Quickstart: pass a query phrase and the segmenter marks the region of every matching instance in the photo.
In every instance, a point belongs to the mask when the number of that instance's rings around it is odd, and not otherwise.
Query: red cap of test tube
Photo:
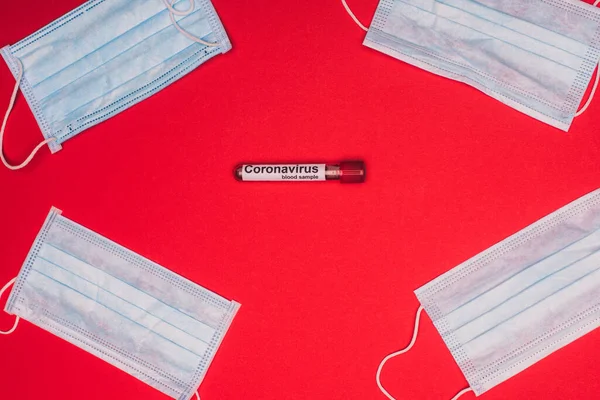
[[[341,183],[361,183],[365,181],[366,176],[366,172],[364,162],[360,161],[345,161],[340,163],[340,179]]]

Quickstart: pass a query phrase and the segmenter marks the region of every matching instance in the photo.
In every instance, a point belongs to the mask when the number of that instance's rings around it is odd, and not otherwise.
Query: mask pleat
[[[123,1],[105,1],[88,12],[82,12],[82,15],[63,26],[49,30],[51,34],[41,36],[30,44],[22,48],[16,47],[12,49],[13,54],[23,62],[27,78],[32,86],[34,86],[57,73],[69,65],[88,56],[133,28],[141,25],[146,21],[151,20],[154,15],[162,12],[168,15],[167,11],[160,1],[133,0],[133,4],[128,5]],[[70,48],[68,52],[62,51],[66,47]]]
[[[592,287],[582,279],[572,286],[567,288],[579,291],[576,296],[566,290],[558,293],[555,300],[562,301],[570,309],[552,310],[544,308],[532,308],[530,312],[525,312],[515,317],[511,323],[496,331],[486,339],[486,344],[474,341],[464,346],[464,351],[469,354],[478,354],[471,358],[471,364],[477,367],[478,371],[476,376],[484,385],[492,386],[502,381],[534,364],[542,357],[547,355],[597,328],[600,323],[600,304],[598,300],[597,287]],[[586,301],[590,306],[580,310],[581,301]],[[524,330],[514,329],[519,325],[527,324],[528,329]],[[506,337],[516,338],[507,342]],[[562,322],[556,325],[557,320]]]
[[[511,86],[517,83],[523,93],[537,93],[538,98],[559,110],[561,106],[560,99],[566,96],[583,60],[577,56],[524,35],[497,25],[473,15],[440,3],[435,3],[436,14],[411,4],[397,1],[395,10],[390,19],[390,30],[394,36],[411,43],[423,45],[423,40],[427,42],[427,48],[445,48],[449,50],[443,53],[445,62],[452,63],[457,67],[486,72],[490,77]],[[489,77],[483,76],[483,80]]]
[[[579,4],[558,0],[513,1],[497,0],[479,0],[470,2],[496,10],[521,21],[530,23],[535,26],[554,32],[583,44],[590,45],[595,39],[595,32],[600,21],[600,17],[593,7],[583,2]],[[552,36],[546,35],[542,37],[555,42]]]
[[[565,222],[541,224],[540,231],[532,231],[529,236],[521,235],[512,237],[490,249],[473,260],[469,260],[460,265],[469,268],[468,280],[461,279],[462,273],[460,268],[448,272],[444,280],[448,284],[442,285],[432,285],[427,287],[427,296],[435,296],[441,314],[454,316],[463,309],[467,309],[464,315],[457,324],[463,323],[473,316],[467,311],[469,307],[474,307],[473,303],[478,303],[479,299],[506,283],[511,277],[517,277],[536,266],[543,266],[549,261],[557,258],[571,262],[578,258],[566,250],[575,248],[580,243],[586,244],[585,239],[592,237],[597,237],[600,227],[600,214],[593,209],[583,211],[576,219],[568,216],[562,218],[568,218]],[[459,325],[448,327],[454,329]]]
[[[70,318],[62,316],[62,309],[58,309],[54,312],[44,308],[41,316],[37,317],[33,323],[60,337],[66,337],[68,341],[78,346],[99,358],[103,359],[140,380],[149,384],[171,398],[178,399],[188,385],[177,377],[165,372],[161,366],[144,360],[137,355],[129,351],[124,351],[119,347],[104,339],[94,331],[82,328],[80,324],[85,323],[84,319],[74,321]],[[96,329],[95,324],[90,324],[89,329]]]
[[[570,268],[578,268],[590,258],[597,257],[600,250],[600,230],[596,230],[591,234],[580,240],[543,259],[527,266],[518,272],[509,276],[502,282],[451,311],[446,315],[451,316],[453,324],[449,326],[459,337],[461,329],[465,329],[474,332],[472,324],[487,316],[494,317],[493,312],[498,310],[502,305],[516,299],[526,297],[529,291],[537,285],[543,283],[548,279],[559,276],[561,272]],[[523,300],[518,303],[523,304]]]
[[[587,40],[583,43],[560,32],[554,30],[554,25],[545,26],[541,26],[523,19],[515,18],[515,16],[504,12],[500,9],[495,9],[475,1],[465,0],[440,0],[439,3],[461,10],[473,16],[524,36],[564,51],[582,58],[585,57],[589,40]]]
[[[471,364],[478,369],[478,378],[483,384],[492,383],[504,373],[510,371],[512,376],[538,361],[540,356],[548,354],[596,328],[599,324],[600,312],[598,298],[598,282],[600,274],[597,264],[593,267],[588,263],[583,263],[569,273],[564,273],[536,289],[539,299],[531,299],[523,304],[519,310],[515,309],[489,329],[461,346],[461,351],[469,355]],[[566,282],[556,282],[563,278]],[[586,310],[591,309],[591,313]]]
[[[137,81],[146,83],[153,80],[157,72],[165,72],[169,69],[165,62],[175,58],[182,52],[191,47],[202,47],[181,35],[170,23],[167,15],[162,15],[164,22],[162,29],[141,40],[135,38],[134,45],[121,52],[111,59],[77,79],[70,81],[44,98],[40,98],[40,103],[47,113],[55,116],[56,122],[66,118],[73,111],[100,97],[104,97],[106,105],[118,99],[118,93],[112,93],[115,89],[137,78],[142,78]],[[184,18],[181,25],[186,27],[186,23],[202,23],[205,30],[205,35],[210,34],[210,28],[207,21],[201,17],[201,13],[196,13]],[[154,74],[143,75],[153,70]],[[153,68],[162,67],[158,71]],[[138,87],[144,85],[138,83]],[[118,43],[114,45],[121,47]]]
[[[153,358],[160,357],[162,363],[168,366],[174,365],[177,360],[178,370],[166,372],[180,374],[185,371],[190,377],[207,347],[200,351],[199,346],[182,345],[177,342],[177,336],[174,332],[170,334],[161,332],[167,330],[153,324],[147,313],[134,315],[135,311],[132,306],[124,302],[120,304],[115,304],[118,300],[115,296],[99,290],[91,285],[69,274],[57,266],[38,260],[33,268],[28,283],[24,290],[26,295],[28,290],[49,297],[61,298],[63,302],[69,304],[69,309],[64,318],[81,326],[84,330],[93,331],[98,338],[110,342],[112,337],[137,337],[143,340],[121,342],[120,345],[136,350],[137,356],[144,360],[144,354],[151,354]],[[110,326],[101,325],[106,321],[116,322]],[[52,304],[46,304],[48,310],[53,311]],[[69,316],[76,316],[77,320],[72,320]]]
[[[454,336],[465,345],[471,343],[505,324],[522,313],[536,313],[534,307],[539,306],[543,308],[545,301],[576,284],[582,279],[597,272],[599,257],[590,255],[585,257],[578,261],[561,268],[554,272],[547,275],[541,275],[538,280],[523,289],[511,288],[514,293],[503,299],[496,305],[480,315],[466,322],[453,331]]]
[[[195,46],[190,46],[162,64],[131,80],[109,93],[109,96],[101,96],[78,108],[66,116],[64,120],[53,125],[56,135],[58,141],[63,142],[73,136],[89,127],[105,120],[126,108],[152,95],[185,74],[189,72],[206,60],[221,53],[218,49],[205,50],[199,49]]]
[[[158,327],[158,331],[162,336],[175,342],[179,336],[193,344],[187,349],[195,353],[203,353],[215,332],[215,328],[186,314],[125,282],[59,249],[45,243],[39,254],[37,269],[40,273],[61,283],[68,285],[79,292],[84,296],[94,298],[103,305],[111,309],[127,309],[127,317],[150,329],[154,326]],[[104,299],[101,303],[99,298]]]
[[[116,57],[163,30],[171,25],[165,15],[167,11],[163,11],[156,14],[112,39],[95,50],[72,62],[53,74],[38,82],[34,83],[30,80],[32,87],[40,101],[58,91],[64,87],[114,59]]]
[[[104,271],[107,276],[114,277],[128,285],[144,288],[148,295],[160,299],[165,303],[199,321],[202,325],[194,326],[194,329],[206,329],[201,326],[216,328],[221,320],[229,303],[226,299],[220,298],[209,291],[192,284],[186,286],[184,291],[166,290],[164,286],[156,286],[157,267],[149,266],[147,261],[133,259],[125,259],[113,243],[106,239],[100,238],[93,232],[71,221],[59,219],[48,233],[47,245],[49,249],[39,252],[42,256],[53,247],[64,253]],[[160,277],[169,281],[175,281],[168,275],[160,274]],[[139,273],[141,268],[146,273]],[[195,306],[190,308],[190,304]]]

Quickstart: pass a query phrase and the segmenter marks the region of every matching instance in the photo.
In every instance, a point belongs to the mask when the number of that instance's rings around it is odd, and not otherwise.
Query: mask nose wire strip
[[[1,336],[2,335],[9,335],[13,333],[16,329],[20,320],[20,316],[16,316],[16,319],[14,324],[12,328],[8,331],[4,332],[5,331],[0,331]],[[10,281],[1,289],[0,290],[0,298],[1,298],[3,294],[10,286],[14,284],[17,278],[17,276]]]
[[[577,117],[583,114],[587,109],[591,103],[597,90],[600,83],[600,63],[596,70],[596,75],[595,82],[593,86],[590,94],[587,101],[586,102],[580,110],[576,112],[575,117]],[[600,0],[596,0],[593,4],[593,6],[597,6],[600,4]]]
[[[193,41],[204,45],[210,47],[216,47],[220,46],[220,43],[213,43],[205,41],[191,34],[183,29],[178,23],[175,19],[175,15],[181,16],[185,16],[189,15],[194,12],[195,8],[195,0],[189,0],[190,6],[186,11],[180,11],[176,10],[173,6],[176,0],[162,0],[165,5],[169,11],[169,15],[172,23],[175,28],[182,34],[189,39]]]
[[[3,142],[6,125],[11,112],[14,106],[24,72],[22,62],[17,59],[17,65],[19,70],[14,89],[4,118],[0,130],[0,158],[6,167],[11,170],[18,170],[23,168],[28,165],[39,150],[45,145],[57,139],[54,138],[50,138],[38,144],[26,159],[26,160],[19,165],[15,166],[9,164],[4,155],[3,150]]]
[[[368,31],[368,28],[360,22],[356,16],[354,14],[349,7],[346,2],[346,0],[341,0],[342,3],[347,12],[351,17],[357,25],[365,31]]]
[[[382,385],[380,379],[381,372],[385,364],[391,359],[399,355],[401,355],[409,351],[414,345],[416,341],[418,334],[421,315],[424,309],[422,305],[417,309],[415,320],[414,329],[411,341],[405,348],[398,351],[390,354],[385,357],[381,362],[377,370],[376,377],[376,381],[379,388],[384,395],[390,400],[396,400]],[[473,390],[470,388],[465,388],[450,400],[456,400],[463,395]]]

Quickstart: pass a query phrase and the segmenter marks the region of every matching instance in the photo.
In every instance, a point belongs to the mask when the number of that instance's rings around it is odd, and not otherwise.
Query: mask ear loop
[[[201,399],[199,395],[198,390],[197,392],[196,390],[195,395],[198,400],[202,400]]]
[[[24,73],[23,66],[20,60],[17,59],[18,73],[15,86],[3,121],[0,130],[0,158],[6,167],[11,170],[18,170],[23,168],[28,165],[39,150],[44,146],[51,142],[56,140],[55,138],[51,138],[44,141],[37,145],[24,162],[16,166],[9,164],[4,155],[3,150],[3,142],[5,130],[8,119],[16,101],[16,99]]]
[[[20,320],[20,316],[16,316],[16,319],[14,324],[12,328],[8,331],[0,331],[0,335],[9,335],[13,333],[16,329]],[[0,290],[0,298],[1,298],[3,294],[10,286],[14,284],[17,278],[17,276],[10,281],[1,289]]]
[[[599,64],[596,71],[596,75],[595,82],[592,88],[590,95],[588,99],[581,109],[575,113],[575,117],[577,117],[583,114],[587,109],[591,103],[597,90],[600,83],[600,64]],[[593,6],[597,6],[600,4],[600,0],[596,0],[593,4]]]
[[[417,311],[415,321],[413,334],[410,343],[403,349],[388,355],[381,361],[377,370],[376,377],[376,381],[379,388],[384,395],[390,400],[397,400],[382,386],[380,378],[381,372],[385,364],[391,359],[399,355],[401,355],[409,351],[414,345],[416,341],[419,329],[421,314],[424,310],[423,306],[420,306]],[[470,388],[465,388],[452,398],[451,400],[456,400],[463,395],[473,390]]]
[[[369,28],[362,24],[354,14],[349,7],[346,2],[346,0],[341,0],[342,3],[347,12],[358,26],[365,31],[368,31]]]
[[[180,16],[186,16],[193,12],[195,8],[195,0],[189,0],[189,5],[188,9],[182,11],[178,10],[173,7],[173,2],[174,4],[175,0],[170,3],[168,1],[164,0],[163,1],[163,2],[167,8],[172,14]]]
[[[190,5],[188,9],[184,11],[180,11],[175,9],[172,5],[178,0],[163,0],[164,5],[166,6],[169,11],[169,15],[172,23],[175,28],[182,34],[189,39],[195,42],[205,45],[209,47],[216,47],[220,46],[220,43],[213,43],[205,41],[191,34],[183,29],[178,23],[175,19],[175,15],[180,16],[185,16],[189,15],[194,12],[195,8],[195,0],[189,0]]]

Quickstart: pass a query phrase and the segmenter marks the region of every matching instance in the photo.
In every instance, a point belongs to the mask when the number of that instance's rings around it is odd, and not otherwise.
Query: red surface
[[[12,173],[1,167],[0,282],[15,277],[52,204],[64,210],[64,215],[243,305],[201,388],[202,399],[383,399],[375,383],[375,369],[383,356],[407,344],[418,304],[412,290],[559,207],[599,187],[600,97],[566,134],[530,118],[467,86],[432,75],[360,45],[365,35],[351,20],[338,1],[213,1],[234,44],[233,51],[212,60],[159,94],[66,142],[62,151],[52,156],[45,148],[27,169]],[[0,399],[165,399],[162,394],[113,367],[25,321],[12,336],[0,337]],[[598,329],[484,395],[485,399],[597,399],[600,388],[600,333]],[[383,374],[384,385],[399,398],[448,399],[467,384],[428,317],[424,317],[420,336],[412,352],[389,362]],[[365,185],[342,185],[338,183],[240,183],[232,178],[232,166],[245,161],[332,161],[363,158],[369,170]],[[82,3],[78,0],[33,0],[27,3],[3,1],[0,17],[0,44],[14,43]],[[21,161],[42,137],[25,101],[20,97],[6,131],[6,154],[14,161]],[[352,8],[365,23],[372,17],[378,0],[350,1]],[[2,62],[0,69],[0,96],[3,109],[15,82]],[[14,318],[0,314],[0,327],[10,327]]]

